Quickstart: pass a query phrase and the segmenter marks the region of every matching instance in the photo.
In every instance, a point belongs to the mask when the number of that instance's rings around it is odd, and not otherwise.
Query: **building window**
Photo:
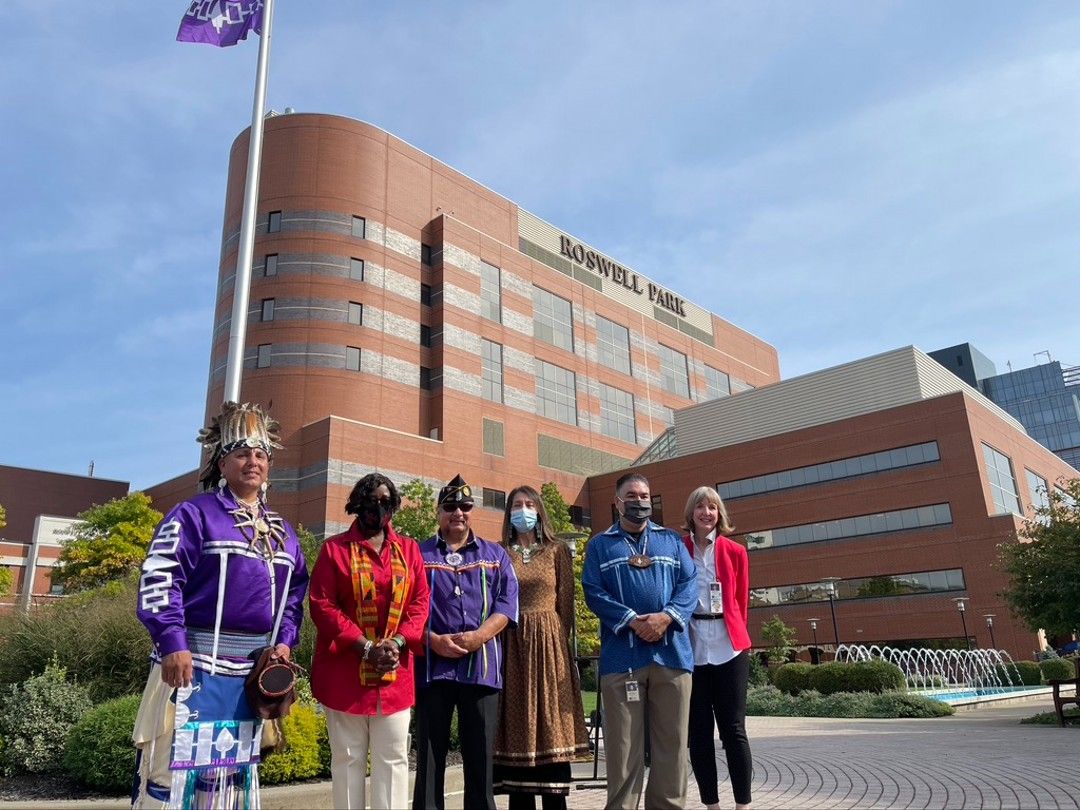
[[[628,375],[631,373],[629,332],[627,328],[597,315],[597,355],[600,363],[610,368]]]
[[[423,243],[421,243],[421,263],[426,266],[431,266],[432,262],[432,250],[431,246]]]
[[[503,491],[485,488],[483,490],[482,501],[485,508],[504,510],[506,503],[506,493]]]
[[[349,301],[348,308],[347,320],[349,324],[356,325],[362,325],[363,321],[363,305],[358,302],[353,302]]]
[[[276,233],[281,231],[282,211],[271,211],[268,216],[268,222],[267,233]]]
[[[575,505],[569,508],[571,522],[574,526],[581,527],[587,527],[591,526],[591,510]]]
[[[907,446],[790,469],[764,475],[717,484],[716,489],[724,500],[848,478],[938,461],[940,457],[937,443],[932,441],[916,445]]]
[[[573,351],[573,336],[572,309],[571,302],[538,287],[533,287],[534,324],[534,337],[569,351]]]
[[[661,371],[661,387],[669,392],[688,399],[690,395],[687,361],[685,354],[659,343],[659,352]]]
[[[481,316],[501,324],[501,273],[499,268],[481,261]]]
[[[984,443],[982,447],[993,501],[998,514],[1012,513],[1018,515],[1023,515],[1011,461],[1008,457]]]
[[[947,569],[943,570],[898,574],[891,574],[845,579],[835,582],[834,600],[890,597],[961,591],[966,588],[962,569]],[[827,584],[819,581],[806,583],[758,588],[750,590],[750,608],[829,601],[830,590]]]
[[[364,261],[356,258],[351,258],[350,261],[349,277],[354,280],[360,281],[364,281]]]
[[[482,420],[483,426],[483,452],[498,456],[504,456],[504,426],[502,422],[496,421],[485,418]]]
[[[421,390],[430,391],[432,387],[432,377],[430,368],[421,366],[419,372],[419,386]]]
[[[345,366],[346,370],[355,371],[360,371],[360,348],[357,347],[347,346],[345,354]]]
[[[278,259],[278,254],[267,254],[264,258],[264,277],[271,277],[277,275]]]
[[[716,399],[730,395],[731,391],[730,378],[728,374],[706,365],[704,368],[705,372],[706,389],[705,394],[707,399]]]
[[[613,387],[600,383],[599,388],[601,432],[607,436],[632,443],[637,442],[634,403],[633,396],[629,393]]]
[[[430,348],[432,344],[432,338],[431,327],[422,323],[420,326],[420,342],[421,346]]]
[[[503,403],[503,382],[502,349],[501,345],[485,339],[481,339],[482,379],[482,396],[487,400],[499,403]]]
[[[271,364],[271,344],[262,344],[258,346],[257,352],[256,367],[259,368],[268,368]]]
[[[274,320],[275,304],[275,299],[273,298],[262,299],[261,308],[261,321],[265,322]]]
[[[1038,520],[1043,521],[1048,520],[1048,515],[1044,514],[1040,514],[1040,510],[1045,510],[1049,508],[1050,504],[1048,485],[1047,480],[1030,470],[1025,469],[1026,477],[1029,491],[1031,498],[1031,504],[1033,512]]]
[[[951,510],[948,503],[942,503],[900,510],[862,515],[822,522],[777,528],[763,531],[748,532],[745,536],[748,550],[753,550],[831,540],[851,538],[867,535],[909,530],[951,524]]]
[[[420,301],[422,305],[430,307],[432,303],[432,289],[431,285],[425,284],[420,284]]]
[[[539,414],[572,425],[577,425],[576,390],[576,378],[573,372],[543,361],[537,361],[537,375],[536,394]]]
[[[362,217],[353,215],[352,219],[351,232],[352,236],[361,239],[366,239],[366,219]]]

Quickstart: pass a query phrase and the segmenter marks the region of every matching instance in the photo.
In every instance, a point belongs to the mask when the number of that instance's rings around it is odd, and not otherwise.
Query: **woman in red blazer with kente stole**
[[[751,643],[747,627],[749,600],[748,556],[745,548],[723,535],[733,532],[724,504],[714,488],[700,486],[689,496],[684,512],[684,541],[694,560],[697,573],[698,597],[690,628],[695,661],[690,708],[689,743],[691,762],[702,802],[709,808],[720,808],[714,744],[714,720],[722,741],[737,810],[750,807],[751,797],[752,761],[745,725],[746,698]]]

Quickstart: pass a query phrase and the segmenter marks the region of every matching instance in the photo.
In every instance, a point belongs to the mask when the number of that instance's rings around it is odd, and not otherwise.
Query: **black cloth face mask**
[[[389,505],[379,501],[360,505],[356,513],[359,531],[366,537],[373,536],[383,530],[389,522],[392,516],[392,511]]]
[[[644,524],[652,514],[652,506],[650,502],[634,501],[626,501],[623,505],[623,517],[628,521],[635,524]]]

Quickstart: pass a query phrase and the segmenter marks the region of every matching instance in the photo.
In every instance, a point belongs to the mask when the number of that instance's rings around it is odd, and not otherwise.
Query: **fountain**
[[[902,650],[887,646],[852,644],[841,644],[837,649],[835,661],[864,661],[879,659],[897,665],[905,675],[908,688],[938,699],[962,699],[1008,694],[1024,688],[1020,674],[1010,655],[1003,650],[983,649],[972,650],[915,648]]]

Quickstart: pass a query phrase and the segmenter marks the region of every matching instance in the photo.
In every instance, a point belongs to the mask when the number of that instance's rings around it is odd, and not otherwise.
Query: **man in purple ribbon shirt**
[[[273,645],[275,657],[287,658],[298,639],[308,575],[295,530],[267,506],[265,495],[277,426],[257,405],[225,403],[223,410],[198,437],[209,457],[200,481],[206,491],[172,509],[159,524],[142,567],[137,614],[151,635],[153,664],[139,709],[133,739],[138,751],[133,799],[135,807],[239,807],[258,802],[257,764],[265,725],[248,708],[242,687],[255,651]]]
[[[518,584],[510,559],[502,545],[476,537],[470,527],[470,513],[474,503],[469,485],[458,475],[440,491],[438,499],[438,534],[420,545],[429,584],[431,602],[424,661],[417,663],[416,725],[418,758],[412,810],[444,809],[444,779],[452,714],[457,710],[465,789],[464,808],[495,808],[492,775],[492,751],[498,717],[499,691],[502,687],[502,644],[498,633],[518,619]]]

